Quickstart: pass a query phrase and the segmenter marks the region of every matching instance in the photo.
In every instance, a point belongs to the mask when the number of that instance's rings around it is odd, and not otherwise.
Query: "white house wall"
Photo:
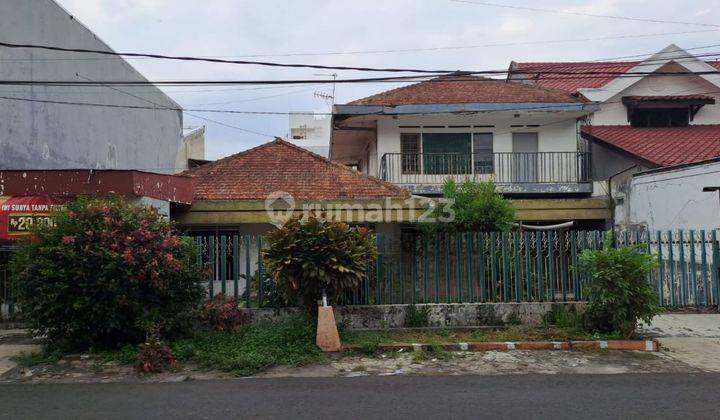
[[[623,96],[653,96],[698,94],[715,97],[717,103],[713,105],[706,105],[699,110],[691,124],[720,124],[720,89],[698,76],[654,76],[652,77],[645,77],[627,89],[615,95],[602,105],[602,109],[594,113],[592,120],[593,125],[629,125],[627,118],[627,108],[621,102]],[[665,66],[661,71],[667,71],[676,68]]]
[[[553,114],[551,116],[535,115],[516,118],[511,115],[493,116],[488,115],[466,116],[442,115],[400,117],[396,119],[390,118],[382,118],[378,120],[377,129],[377,152],[375,156],[376,162],[371,158],[370,168],[377,170],[377,163],[386,153],[400,153],[400,134],[417,132],[430,133],[493,133],[493,153],[512,152],[512,133],[517,132],[538,132],[538,152],[572,152],[577,151],[577,130],[575,117],[570,117]],[[494,125],[494,127],[462,128],[403,128],[399,126],[438,126],[441,125],[465,125],[469,126]],[[511,127],[511,125],[539,125],[539,127]]]
[[[717,192],[703,192],[703,187],[720,185],[720,161],[706,164],[681,168],[673,170],[636,176],[632,179],[629,208],[631,213],[627,224],[645,226],[651,231],[660,230],[693,229],[698,230],[703,229],[708,230],[720,228],[720,199]]]

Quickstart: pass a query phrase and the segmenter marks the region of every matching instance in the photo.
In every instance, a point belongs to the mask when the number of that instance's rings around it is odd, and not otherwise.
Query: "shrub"
[[[145,373],[160,373],[168,370],[174,367],[175,361],[171,350],[160,338],[157,332],[150,333],[148,339],[145,343],[140,345],[138,350],[135,367],[137,371]]]
[[[480,182],[466,181],[458,185],[454,180],[448,178],[443,187],[443,199],[452,200],[451,208],[454,214],[454,221],[450,223],[437,222],[425,225],[426,234],[441,230],[460,231],[509,231],[515,218],[515,210],[510,202],[504,198],[502,194],[497,191],[494,182]],[[448,213],[440,204],[431,214],[436,220]]]
[[[344,223],[329,221],[312,216],[305,221],[295,218],[291,219],[282,227],[271,233],[268,238],[268,248],[264,253],[264,260],[279,292],[286,302],[296,302],[312,313],[317,312],[317,303],[324,290],[331,301],[337,301],[343,293],[356,289],[364,277],[366,268],[377,256],[373,233],[362,227],[351,227]]]
[[[653,256],[642,253],[638,247],[614,248],[611,243],[612,238],[608,238],[602,249],[594,251],[587,250],[582,253],[579,260],[580,269],[585,271],[588,277],[587,288],[588,304],[585,314],[586,326],[595,332],[606,333],[618,332],[625,337],[632,337],[639,319],[649,323],[654,316],[659,313],[656,293],[646,279],[657,263]]]
[[[218,331],[235,331],[240,326],[246,323],[249,319],[248,315],[239,310],[237,301],[233,298],[220,294],[205,303],[202,310],[201,319],[212,329]]]
[[[133,206],[121,200],[97,200],[84,198],[68,204],[67,210],[55,213],[55,227],[40,227],[12,258],[11,269],[17,298],[23,316],[35,334],[46,336],[51,343],[63,343],[75,350],[90,348],[118,348],[123,344],[143,342],[149,325],[160,325],[162,336],[170,338],[188,330],[196,318],[203,294],[202,273],[194,265],[196,248],[192,241],[178,237],[174,232],[171,224],[153,208]]]
[[[415,305],[409,305],[406,309],[404,324],[407,328],[427,327],[429,324],[430,306],[425,306],[419,307]]]

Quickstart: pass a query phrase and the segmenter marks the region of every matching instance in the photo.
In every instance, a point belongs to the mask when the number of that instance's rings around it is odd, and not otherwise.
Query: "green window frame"
[[[472,133],[422,133],[422,140],[423,172],[426,174],[468,174],[472,173],[471,159],[472,159]]]

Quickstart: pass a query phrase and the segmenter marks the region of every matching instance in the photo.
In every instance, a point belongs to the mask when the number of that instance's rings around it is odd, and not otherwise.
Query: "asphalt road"
[[[139,384],[0,385],[0,418],[14,419],[67,418],[114,418],[123,419],[146,418],[274,418],[311,419],[374,418],[388,419],[403,418],[573,418],[718,418],[720,414],[720,374],[635,374],[631,375],[525,375],[489,376],[316,378],[250,379],[223,381],[194,381],[181,383]]]

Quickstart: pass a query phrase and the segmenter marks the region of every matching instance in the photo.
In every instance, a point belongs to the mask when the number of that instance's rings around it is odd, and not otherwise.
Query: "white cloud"
[[[606,15],[618,12],[618,4],[621,2],[618,0],[593,0],[581,5],[565,9],[566,11],[576,13],[584,13],[591,14]]]
[[[501,21],[498,30],[504,35],[512,36],[525,35],[532,33],[535,25],[533,20],[527,17],[519,16],[504,16]]]

